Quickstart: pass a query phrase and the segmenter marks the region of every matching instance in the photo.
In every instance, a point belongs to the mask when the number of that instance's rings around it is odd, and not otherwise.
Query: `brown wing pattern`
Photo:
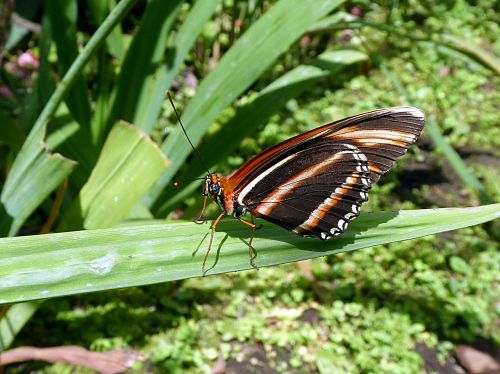
[[[269,166],[277,162],[285,156],[293,153],[295,149],[320,137],[329,136],[342,143],[346,142],[357,146],[368,158],[372,173],[371,177],[373,181],[377,181],[381,175],[390,169],[396,159],[402,156],[410,145],[414,143],[422,131],[424,124],[424,116],[422,111],[413,107],[396,107],[381,109],[357,115],[325,125],[294,137],[267,149],[249,160],[229,177],[229,187],[236,191],[240,190]],[[361,136],[358,142],[355,136]],[[394,139],[394,135],[402,137]],[[391,129],[394,133],[388,133]],[[366,132],[361,134],[360,130]]]
[[[292,231],[305,236],[316,236],[324,240],[340,234],[347,228],[350,221],[359,215],[360,205],[368,199],[367,193],[370,188],[417,139],[424,125],[424,119],[421,110],[409,107],[398,107],[378,110],[352,117],[326,125],[286,141],[267,150],[247,162],[228,179],[229,184],[237,197],[239,204],[244,206],[252,213]]]
[[[396,160],[405,154],[407,150],[419,137],[424,125],[424,115],[419,109],[411,107],[399,107],[383,109],[354,117],[348,120],[340,121],[336,127],[329,133],[328,137],[343,143],[352,144],[359,148],[361,152],[367,156],[371,172],[370,177],[374,183],[386,172],[391,168]]]
[[[304,236],[316,236],[322,239],[326,239],[340,234],[346,229],[349,222],[359,215],[361,203],[367,200],[367,192],[372,184],[369,177],[370,171],[366,158],[354,146],[342,144],[333,144],[329,141],[317,141],[320,143],[311,148],[303,149],[288,159],[282,164],[277,166],[252,188],[242,191],[242,202],[253,213],[263,218]]]

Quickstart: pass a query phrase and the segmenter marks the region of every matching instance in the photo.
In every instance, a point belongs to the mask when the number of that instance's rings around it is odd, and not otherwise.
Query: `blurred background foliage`
[[[412,104],[425,111],[429,126],[419,142],[374,188],[363,211],[410,209],[470,205],[498,201],[500,190],[499,62],[496,57],[500,53],[498,6],[496,1],[315,1],[308,13],[288,0],[126,1],[39,1],[5,0],[0,6],[0,46],[3,50],[0,74],[0,162],[2,166],[2,207],[0,225],[2,236],[43,233],[43,225],[54,218],[54,228],[105,228],[122,221],[158,218],[191,220],[200,210],[199,182],[186,185],[182,190],[171,187],[171,180],[197,177],[204,173],[182,136],[163,92],[171,88],[191,137],[212,169],[225,175],[268,146],[330,121],[379,107]],[[265,372],[420,372],[429,368],[429,350],[436,358],[436,371],[454,366],[453,346],[464,343],[494,347],[500,345],[498,225],[492,224],[291,265],[174,283],[56,299],[42,304],[14,341],[14,346],[76,344],[96,350],[131,347],[145,353],[148,361],[134,370],[160,372],[209,372],[221,359],[228,371],[240,372],[255,364]],[[138,133],[129,133],[121,153],[140,141],[145,150],[141,157],[153,160],[151,168],[136,176],[132,194],[116,176],[124,202],[109,220],[92,209],[93,189],[115,190],[117,185],[106,181],[110,171],[102,162],[116,153],[106,153],[103,145],[119,119],[130,122],[162,146],[166,160]],[[37,372],[54,373],[69,372],[63,365],[31,364],[8,368],[11,373]],[[109,21],[109,35],[102,46],[93,46],[91,36]],[[68,184],[59,213],[53,211],[57,188],[68,177]],[[132,163],[115,173],[140,169]],[[82,63],[75,70],[73,61],[78,55]]]

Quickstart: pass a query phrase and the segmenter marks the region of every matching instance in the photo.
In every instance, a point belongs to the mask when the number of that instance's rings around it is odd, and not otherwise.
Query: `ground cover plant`
[[[96,351],[124,348],[140,351],[144,358],[131,369],[140,372],[208,372],[212,370],[278,372],[411,372],[457,370],[453,350],[459,344],[498,346],[499,257],[497,220],[499,212],[498,103],[498,24],[494,1],[409,2],[327,1],[160,1],[58,1],[42,2],[4,1],[0,21],[2,60],[0,80],[0,152],[2,167],[0,278],[0,347],[77,345]],[[208,226],[190,223],[201,209],[200,183],[196,181],[175,189],[171,181],[198,177],[206,172],[192,153],[163,94],[168,88],[173,92],[192,140],[210,168],[226,175],[262,149],[330,121],[384,106],[414,105],[426,112],[426,130],[418,144],[373,189],[363,214],[339,241],[324,243],[304,240],[264,223],[254,243],[262,266],[262,270],[200,277]],[[249,269],[245,227],[228,219],[215,239],[221,244],[211,258],[215,265],[209,274]],[[7,367],[8,373],[84,371],[88,369],[39,362]],[[218,208],[211,206],[206,215],[214,218]]]

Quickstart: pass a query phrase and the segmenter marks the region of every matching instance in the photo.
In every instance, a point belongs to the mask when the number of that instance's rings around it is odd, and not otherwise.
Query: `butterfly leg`
[[[205,255],[202,267],[202,273],[204,277],[206,273],[205,267],[208,256],[210,252],[213,240],[214,235],[218,224],[225,214],[223,211],[214,222],[211,229],[211,234],[208,249]]]
[[[240,222],[252,228],[252,233],[249,239],[249,258],[251,266],[255,269],[258,270],[258,268],[255,264],[253,258],[253,252],[252,241],[255,235],[256,231],[256,226],[253,222],[249,222],[244,220],[240,218],[238,218]],[[252,221],[253,221],[253,216],[251,217]]]
[[[205,212],[207,203],[208,195],[206,195],[204,199],[203,206],[202,210],[199,216],[198,217],[194,222],[197,223],[202,223],[206,222]]]

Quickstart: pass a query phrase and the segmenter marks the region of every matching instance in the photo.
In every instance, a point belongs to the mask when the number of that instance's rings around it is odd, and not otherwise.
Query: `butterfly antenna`
[[[179,123],[189,143],[197,157],[202,165],[207,171],[208,175],[212,175],[208,168],[206,164],[199,154],[196,150],[189,137],[187,133],[179,115],[177,111],[169,91],[166,92],[166,93],[169,100],[172,106]]]

